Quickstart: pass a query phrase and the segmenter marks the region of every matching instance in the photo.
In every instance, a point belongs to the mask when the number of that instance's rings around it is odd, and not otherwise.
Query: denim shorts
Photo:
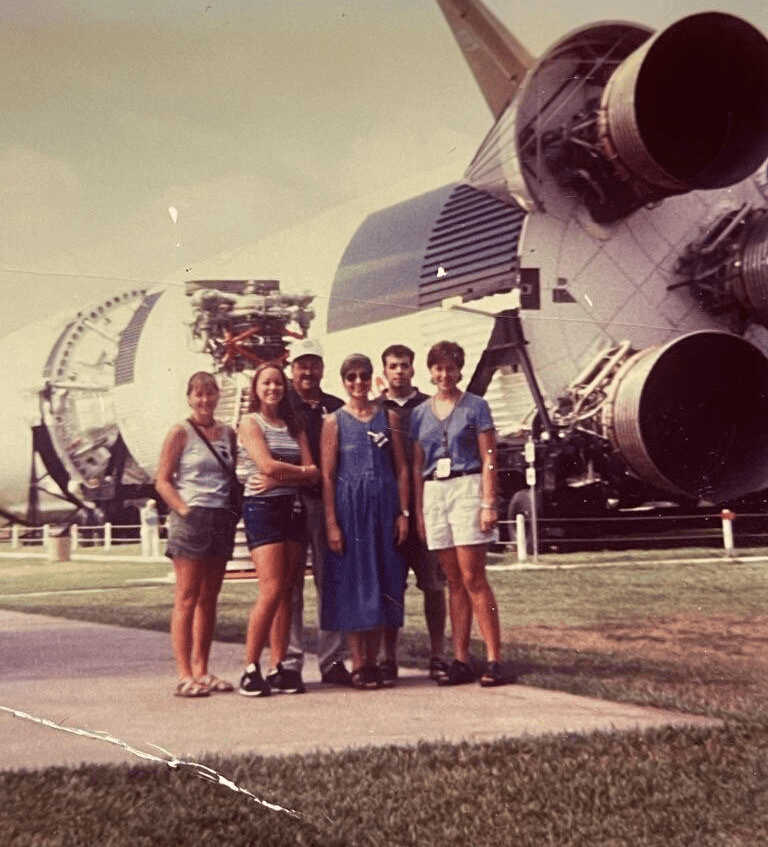
[[[167,526],[168,540],[165,555],[172,559],[178,557],[203,561],[218,560],[229,561],[232,557],[236,524],[231,511],[226,508],[213,508],[198,506],[193,506],[184,518],[174,512],[169,513]]]
[[[265,545],[290,541],[301,542],[306,541],[306,519],[301,497],[298,493],[270,497],[248,496],[243,499],[243,520],[249,550]]]

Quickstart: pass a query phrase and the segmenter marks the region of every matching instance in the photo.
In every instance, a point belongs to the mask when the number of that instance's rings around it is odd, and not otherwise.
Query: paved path
[[[389,744],[412,745],[422,740],[476,741],[531,734],[639,728],[668,724],[709,724],[709,720],[656,709],[592,699],[520,685],[489,689],[470,686],[438,688],[421,672],[401,668],[401,683],[394,689],[365,692],[323,686],[314,659],[304,673],[307,695],[246,698],[234,693],[193,700],[172,697],[175,674],[168,635],[0,610],[0,706],[70,727],[102,732],[155,755],[154,743],[180,758],[193,758],[205,753],[254,753],[276,755]],[[138,762],[135,756],[115,745],[67,733],[0,711],[0,769],[17,769],[81,763]],[[218,674],[236,682],[242,667],[242,645],[215,643],[212,666]]]

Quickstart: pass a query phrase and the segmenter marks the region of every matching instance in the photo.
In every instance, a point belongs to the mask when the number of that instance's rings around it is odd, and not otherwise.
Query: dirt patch
[[[540,654],[552,673],[578,672],[598,678],[609,690],[616,685],[637,695],[638,700],[675,704],[694,710],[750,714],[765,712],[768,701],[768,616],[731,617],[723,615],[705,617],[675,615],[648,619],[603,623],[588,627],[547,626],[513,627],[505,630],[504,641],[525,648],[532,648]],[[532,663],[530,672],[547,672]]]

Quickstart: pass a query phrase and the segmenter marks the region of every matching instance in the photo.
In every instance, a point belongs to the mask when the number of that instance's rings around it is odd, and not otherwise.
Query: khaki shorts
[[[471,474],[442,480],[427,480],[424,484],[423,506],[428,550],[446,549],[458,546],[468,546],[492,543],[498,541],[498,530],[494,529],[484,533],[480,528],[481,496],[481,474]]]
[[[202,561],[227,561],[231,559],[234,547],[235,521],[231,511],[226,508],[213,508],[193,506],[184,518],[174,512],[170,513],[168,519],[168,541],[165,555],[172,559],[178,557]]]

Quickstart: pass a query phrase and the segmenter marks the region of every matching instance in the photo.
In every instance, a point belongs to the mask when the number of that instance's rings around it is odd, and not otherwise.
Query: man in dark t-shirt
[[[437,555],[429,552],[417,535],[413,501],[412,489],[409,509],[409,532],[407,540],[400,548],[408,565],[415,573],[417,587],[423,592],[425,617],[431,645],[430,677],[436,678],[449,667],[443,658],[446,617],[445,581]],[[411,415],[414,408],[429,398],[412,385],[414,352],[404,345],[396,344],[386,348],[382,354],[382,360],[387,387],[382,395],[385,407],[397,413],[409,469],[413,467],[413,445],[409,436]],[[397,675],[397,655],[398,627],[387,627],[384,631],[384,660],[379,664],[384,684],[393,685]]]

